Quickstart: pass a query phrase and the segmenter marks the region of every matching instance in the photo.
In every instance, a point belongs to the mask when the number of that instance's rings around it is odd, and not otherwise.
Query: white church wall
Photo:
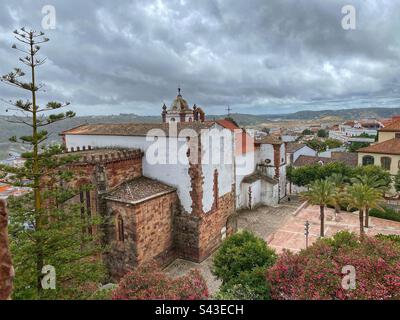
[[[258,180],[251,183],[242,183],[241,186],[241,194],[243,201],[240,207],[241,208],[249,208],[250,198],[249,192],[249,188],[251,188],[251,203],[252,207],[253,207],[262,203],[262,181]]]
[[[265,181],[261,181],[261,197],[260,202],[265,205],[273,206],[277,205],[279,200],[278,195],[278,184],[274,185],[269,183]]]
[[[163,163],[157,164],[152,163],[152,159],[149,159],[149,153],[145,152],[145,155],[143,159],[143,175],[163,182],[177,188],[177,192],[182,205],[187,212],[191,213],[191,206],[192,202],[190,196],[191,185],[188,173],[188,165],[183,163],[183,158],[180,162],[173,164],[167,164]],[[138,136],[104,136],[100,135],[96,136],[82,135],[66,135],[66,145],[68,149],[74,148],[74,149],[91,146],[92,147],[110,147],[133,148],[137,148],[146,151],[154,142],[150,141],[146,141],[146,137]],[[177,143],[177,150],[187,150],[187,144],[185,139],[181,139]],[[160,138],[160,143],[166,143],[167,140],[177,140],[177,138]],[[160,148],[160,151],[165,150],[167,159],[169,159],[170,153],[167,148]]]
[[[253,151],[238,155],[235,156],[236,170],[236,193],[237,197],[236,202],[236,207],[239,208],[245,205],[245,199],[241,192],[241,187],[242,181],[244,177],[251,174],[255,171],[256,167],[256,162],[255,158],[256,156],[254,151]]]
[[[266,159],[270,160],[269,165],[274,165],[274,152],[273,145],[269,144],[261,144],[259,150],[259,161],[263,163],[264,163]]]
[[[220,197],[232,191],[232,186],[234,182],[233,157],[233,136],[231,132],[216,124],[212,129],[202,134],[201,138],[202,150],[203,154],[202,161],[202,170],[204,178],[203,191],[203,210],[207,212],[211,210],[214,200],[214,192],[213,188],[214,184],[214,171],[218,169],[218,188],[219,192],[218,196]]]

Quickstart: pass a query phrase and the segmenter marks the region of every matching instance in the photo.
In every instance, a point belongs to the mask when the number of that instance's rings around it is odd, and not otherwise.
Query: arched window
[[[117,218],[117,240],[123,242],[124,242],[124,222],[121,216],[119,215]]]
[[[171,118],[170,120],[171,122],[175,122],[175,118]]]
[[[193,121],[192,117],[189,117],[189,122],[192,122]]]
[[[382,168],[386,170],[390,170],[391,166],[391,158],[389,157],[381,157],[381,164]]]
[[[362,162],[363,166],[369,165],[373,165],[374,163],[374,157],[367,155],[362,158]]]

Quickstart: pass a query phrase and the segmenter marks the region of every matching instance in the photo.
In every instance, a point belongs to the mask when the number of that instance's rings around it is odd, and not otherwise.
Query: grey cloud
[[[332,1],[308,0],[192,1],[186,0],[122,1],[51,1],[57,12],[57,29],[46,31],[51,40],[41,52],[49,58],[49,63],[39,71],[40,79],[47,84],[47,92],[40,98],[69,100],[79,114],[132,112],[142,114],[159,114],[162,103],[170,104],[179,85],[189,102],[204,106],[208,113],[223,113],[228,104],[238,112],[276,113],[277,110],[292,111],[323,106],[344,107],[362,107],[366,105],[397,105],[399,76],[400,39],[398,35],[400,24],[396,15],[400,10],[400,2],[393,0],[342,0]],[[18,58],[10,48],[12,41],[11,31],[18,27],[25,26],[40,29],[42,6],[49,4],[48,0],[15,2],[0,0],[1,7],[7,9],[0,12],[0,36],[6,40],[0,42],[0,73],[4,74],[17,65]],[[341,7],[351,3],[357,8],[357,30],[346,31],[341,28]],[[0,86],[0,97],[17,98],[19,93]]]

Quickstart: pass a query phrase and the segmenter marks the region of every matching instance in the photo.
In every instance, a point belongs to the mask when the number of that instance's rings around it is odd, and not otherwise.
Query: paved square
[[[304,224],[308,220],[310,224],[309,240],[309,244],[313,243],[319,236],[320,228],[320,210],[318,206],[307,206],[288,219],[276,230],[271,234],[264,237],[267,243],[279,253],[285,248],[295,252],[305,248]],[[358,212],[353,213],[343,212],[336,214],[333,209],[325,209],[325,236],[330,237],[339,231],[346,230],[359,234],[359,221]],[[378,234],[395,234],[400,235],[400,222],[396,222],[373,217],[370,217],[369,228],[365,228],[366,234],[372,236]]]

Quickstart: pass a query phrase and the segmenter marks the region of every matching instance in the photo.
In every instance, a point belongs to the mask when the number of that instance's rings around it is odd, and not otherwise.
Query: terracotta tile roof
[[[331,155],[331,159],[335,161],[343,162],[344,163],[351,166],[357,166],[358,162],[358,157],[357,153],[353,152],[346,152],[332,151]]]
[[[400,119],[395,119],[397,120],[393,120],[390,124],[385,127],[379,130],[382,132],[400,132]]]
[[[316,164],[320,162],[324,163],[322,164],[328,163],[333,161],[331,160],[333,159],[324,157],[312,156],[300,155],[293,164],[293,166],[298,167],[308,165]]]
[[[300,143],[289,143],[291,142],[287,143],[286,152],[289,153],[293,153],[297,151],[298,150],[299,150],[305,146],[307,145]]]
[[[236,129],[240,129],[240,127],[239,127],[231,121],[230,121],[226,119],[216,120],[217,123],[225,128],[230,129],[232,131]]]
[[[226,119],[221,119],[223,120],[217,120],[216,122],[221,126],[232,131],[237,130],[241,130],[240,132],[236,131],[235,134],[235,146],[236,154],[244,154],[248,152],[254,151],[254,139],[243,130],[231,121],[230,121]]]
[[[358,149],[357,152],[362,153],[368,153],[387,154],[400,155],[400,140],[399,138],[395,138],[389,140],[374,144],[364,148]]]
[[[120,123],[116,124],[85,124],[62,132],[61,135],[104,135],[127,136],[144,136],[148,135],[149,131],[153,129],[159,129],[165,132],[167,136],[169,133],[169,124],[165,123],[156,124],[146,123]],[[207,121],[203,122],[178,122],[177,127],[178,133],[184,129],[192,129],[199,133],[201,129],[207,129],[213,126],[216,123],[213,121]]]
[[[267,135],[267,136],[262,137],[259,139],[255,140],[255,143],[258,144],[277,144],[279,145],[284,143],[281,139],[275,136],[271,135]]]
[[[341,162],[346,164],[350,166],[356,166],[358,162],[357,155],[356,153],[340,152],[332,152],[332,158],[313,156],[309,156],[303,155],[299,156],[293,164],[293,166],[298,167],[308,165],[316,164],[320,163],[325,164],[333,162]]]
[[[149,200],[162,195],[170,193],[175,191],[177,189],[158,181],[143,176],[124,183],[116,189],[110,192],[105,198],[111,200],[136,204]]]
[[[271,177],[256,172],[254,173],[249,175],[243,178],[242,183],[252,183],[259,180],[263,180],[273,185],[279,184],[277,183],[279,182],[275,179]]]

